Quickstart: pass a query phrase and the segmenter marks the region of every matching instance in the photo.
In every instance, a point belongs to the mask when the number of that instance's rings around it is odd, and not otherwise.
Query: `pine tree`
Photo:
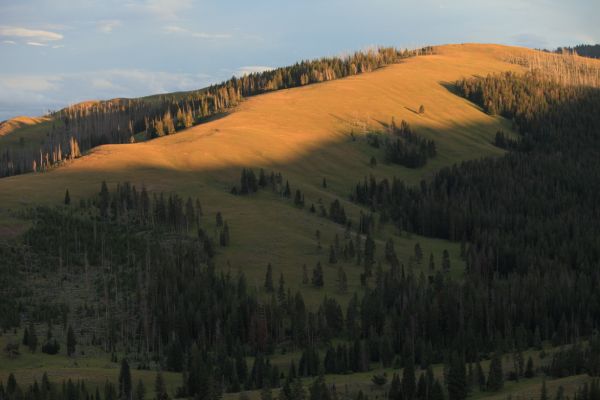
[[[104,180],[101,185],[101,188],[99,196],[99,203],[100,215],[105,219],[108,215],[109,201],[110,201],[108,188],[106,183]]]
[[[37,349],[38,341],[37,335],[35,329],[33,322],[30,322],[29,327],[27,339],[28,339],[27,345],[32,353],[35,353]]]
[[[71,202],[70,197],[69,191],[70,190],[66,189],[64,200],[64,204],[66,205],[70,205]]]
[[[425,113],[425,109],[424,105],[421,104],[418,111],[419,114],[423,114]]]
[[[371,268],[375,260],[375,243],[373,239],[369,233],[365,241],[364,254],[364,261],[365,269],[367,273],[367,276],[370,276]]]
[[[329,263],[332,264],[336,264],[337,262],[337,258],[335,249],[333,245],[330,246],[329,259]]]
[[[71,356],[75,354],[77,341],[76,340],[75,334],[71,326],[68,327],[67,336],[67,345],[66,343],[67,349],[67,356]]]
[[[265,172],[263,168],[261,168],[259,172],[259,175],[258,184],[261,188],[265,188],[267,184],[267,182]]]
[[[483,392],[486,388],[486,380],[484,372],[482,367],[480,361],[477,361],[476,365],[477,371],[477,382],[479,386],[479,390]]]
[[[122,400],[131,400],[132,396],[132,385],[130,369],[127,361],[124,357],[121,362],[121,365],[118,379],[119,393],[119,398]]]
[[[498,353],[494,353],[490,365],[487,386],[488,390],[494,391],[498,391],[502,388],[504,383],[504,379],[501,359]]]
[[[527,378],[531,378],[534,376],[534,372],[533,361],[531,356],[530,355],[527,361],[524,376]]]
[[[142,380],[140,379],[137,384],[135,389],[134,400],[145,400],[145,398],[146,390]]]
[[[413,361],[412,357],[408,357],[408,361],[403,370],[402,379],[402,388],[403,396],[404,400],[413,400],[416,392],[416,382],[414,361]]]
[[[420,264],[423,258],[423,252],[421,248],[420,243],[417,242],[414,247],[414,253],[416,262]]]
[[[401,382],[398,374],[394,373],[392,378],[388,395],[389,400],[402,400],[402,393]]]
[[[433,385],[429,399],[430,400],[444,400],[444,393],[443,388],[441,384],[438,379],[436,379]]]
[[[29,344],[29,331],[27,327],[25,327],[24,330],[23,336],[22,343],[24,346],[28,346]]]
[[[302,380],[298,377],[297,377],[292,384],[291,391],[291,400],[305,400],[306,398],[306,392],[303,385]]]
[[[541,388],[540,395],[540,400],[548,400],[548,396],[546,382],[546,378],[544,377]]]
[[[309,280],[307,268],[306,264],[303,264],[303,276],[302,283],[306,285],[307,284],[309,283]]]
[[[419,400],[427,400],[428,392],[428,387],[426,381],[425,374],[421,372],[419,379],[418,378],[416,397]]]
[[[8,377],[7,380],[6,394],[7,394],[10,399],[15,393],[17,393],[18,388],[19,388],[15,377],[13,373],[11,372]]]
[[[321,373],[313,382],[310,388],[310,393],[309,400],[332,400],[330,395],[329,390],[326,385],[324,376]]]
[[[466,369],[464,360],[457,354],[453,354],[450,361],[448,372],[447,380],[448,400],[464,400],[467,396],[467,392]]]
[[[444,272],[448,272],[450,269],[450,260],[448,251],[445,248],[443,252],[442,263],[442,267],[444,271]]]
[[[322,186],[323,188],[327,188],[327,182],[326,178],[323,178],[322,182]]]
[[[298,188],[295,193],[295,197],[294,202],[295,205],[301,208],[304,206],[304,202],[303,197],[300,190]]]
[[[341,265],[338,269],[338,289],[340,293],[346,293],[348,288],[347,279],[346,273],[345,272],[342,266]]]
[[[313,269],[312,283],[315,287],[319,288],[323,287],[324,284],[323,269],[320,262],[317,262],[317,264],[314,270]]]
[[[556,395],[555,396],[555,400],[565,400],[565,391],[563,386],[561,384],[557,389]],[[598,394],[600,394],[600,392],[596,392],[594,397],[597,398],[598,398]]]
[[[163,377],[161,371],[158,371],[155,380],[155,399],[158,400],[168,400],[169,398],[168,393],[167,395],[166,385]]]
[[[260,399],[263,400],[272,400],[273,398],[272,391],[270,385],[266,384],[268,385],[264,385],[260,393]]]
[[[280,274],[280,275],[278,291],[277,293],[279,304],[282,305],[285,303],[286,298],[285,285],[283,273]]]
[[[265,277],[265,281],[264,286],[266,291],[268,292],[272,292],[274,291],[272,266],[271,263],[268,263],[266,272]]]
[[[228,246],[230,242],[230,237],[228,224],[225,220],[223,228],[219,236],[220,245],[224,247]]]
[[[429,264],[429,271],[432,272],[435,270],[435,265],[433,253],[430,253]]]

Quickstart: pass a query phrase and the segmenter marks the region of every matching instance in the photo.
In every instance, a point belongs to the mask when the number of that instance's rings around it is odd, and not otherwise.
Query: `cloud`
[[[521,33],[511,37],[511,41],[516,44],[522,46],[532,48],[544,48],[548,47],[548,41],[543,37],[535,34],[527,33]]]
[[[38,114],[47,109],[58,109],[77,102],[92,99],[107,99],[121,97],[135,97],[163,93],[192,90],[205,87],[214,82],[215,79],[208,75],[200,73],[176,73],[161,71],[153,71],[138,69],[112,69],[77,73],[70,73],[51,75],[0,74],[0,117],[5,118],[28,113]]]
[[[121,89],[108,79],[106,78],[93,78],[91,82],[92,87],[98,89],[104,90],[109,89]]]
[[[5,44],[16,45],[16,42],[11,40],[4,40],[3,43]]]
[[[235,75],[238,76],[249,75],[249,74],[262,72],[271,70],[274,68],[267,66],[244,66],[237,69]]]
[[[151,14],[162,19],[178,19],[179,13],[192,7],[192,0],[142,0],[140,1],[134,1],[124,5],[131,10],[138,13]]]
[[[59,89],[62,77],[58,75],[36,75],[4,74],[0,74],[0,93],[6,93],[9,98],[20,93],[27,92],[44,92],[53,91]]]
[[[173,25],[165,26],[163,30],[169,34],[178,34],[187,36],[195,38],[206,39],[228,39],[232,37],[232,34],[228,33],[217,33],[197,32],[189,30],[188,29]]]
[[[103,33],[110,33],[116,28],[122,25],[121,21],[119,20],[103,20],[96,23],[97,30]]]
[[[47,45],[42,43],[30,41],[25,43],[27,44],[27,45],[39,47],[46,47]]]
[[[209,82],[209,75],[198,73],[178,73],[159,71],[151,71],[139,69],[112,69],[108,70],[81,74],[71,77],[86,82],[93,75],[92,87],[103,90],[106,97],[132,97],[151,94],[198,89],[206,86]]]
[[[36,30],[20,27],[4,26],[0,26],[0,36],[26,38],[39,42],[50,41],[54,41],[63,39],[63,35],[59,33],[43,30]]]

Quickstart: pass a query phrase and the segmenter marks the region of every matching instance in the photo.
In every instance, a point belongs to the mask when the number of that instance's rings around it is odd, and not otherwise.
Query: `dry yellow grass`
[[[35,125],[41,122],[49,120],[49,117],[37,117],[19,116],[8,120],[0,122],[0,137],[10,134],[15,131],[24,127],[25,126]]]
[[[505,120],[487,115],[470,103],[452,93],[446,85],[460,78],[523,68],[505,61],[512,53],[526,50],[494,45],[468,45],[438,46],[437,54],[413,58],[371,73],[334,81],[252,97],[227,116],[174,135],[143,143],[101,146],[74,162],[47,173],[21,175],[0,180],[0,209],[14,206],[61,202],[67,187],[74,201],[98,191],[102,180],[112,183],[127,181],[158,191],[176,191],[182,194],[200,197],[211,224],[215,211],[222,211],[232,229],[232,246],[216,258],[219,265],[234,270],[244,270],[254,284],[261,286],[266,263],[272,262],[276,276],[284,269],[287,282],[300,282],[302,262],[310,268],[319,260],[326,261],[326,251],[316,252],[315,229],[322,231],[323,245],[328,246],[336,233],[343,234],[339,226],[301,210],[269,193],[262,193],[251,198],[231,196],[228,192],[232,185],[238,183],[241,167],[259,167],[282,172],[291,185],[302,190],[309,205],[322,198],[327,207],[334,197],[346,198],[355,183],[371,172],[378,177],[399,177],[416,184],[440,168],[462,160],[502,154],[490,143],[497,129],[510,130]],[[360,134],[364,127],[381,128],[380,122],[388,123],[393,116],[398,122],[404,118],[421,134],[437,141],[438,156],[421,169],[416,170],[381,164],[370,170],[368,163],[373,149],[350,139],[349,132]],[[424,246],[425,255],[432,251],[438,258],[444,248],[449,248],[454,258],[458,247],[441,241],[427,240]],[[400,256],[411,254],[415,239],[397,239]],[[358,287],[359,266],[348,272],[351,292]],[[335,268],[330,266],[326,271],[326,285],[334,286]],[[359,209],[348,203],[344,203],[355,222]],[[422,103],[426,109],[425,115],[414,112]],[[321,188],[322,177],[327,177],[329,188]],[[381,250],[385,238],[383,234],[379,236]]]

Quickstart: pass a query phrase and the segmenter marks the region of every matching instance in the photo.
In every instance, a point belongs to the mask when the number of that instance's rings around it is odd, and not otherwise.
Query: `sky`
[[[340,55],[378,45],[412,48],[427,45],[470,42],[509,44],[537,48],[552,48],[583,43],[600,43],[599,0],[274,0],[0,0],[0,121],[19,115],[35,116],[84,100],[140,96],[174,91],[198,89],[236,75],[292,64],[296,61],[324,56]]]

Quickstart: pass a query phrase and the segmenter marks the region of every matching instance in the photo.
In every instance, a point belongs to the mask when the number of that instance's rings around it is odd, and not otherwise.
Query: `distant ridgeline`
[[[202,122],[209,118],[224,112],[236,105],[245,97],[282,89],[297,87],[336,79],[371,71],[409,57],[433,52],[432,46],[414,50],[402,50],[384,47],[364,52],[358,52],[346,57],[332,57],[300,62],[295,65],[229,79],[225,82],[196,91],[135,99],[120,99],[82,104],[66,108],[52,114],[54,121],[43,146],[37,150],[8,148],[0,153],[0,177],[35,171],[44,171],[68,158],[78,157],[81,152],[103,144],[127,143],[135,141],[134,134],[145,133],[147,139],[168,135]]]

